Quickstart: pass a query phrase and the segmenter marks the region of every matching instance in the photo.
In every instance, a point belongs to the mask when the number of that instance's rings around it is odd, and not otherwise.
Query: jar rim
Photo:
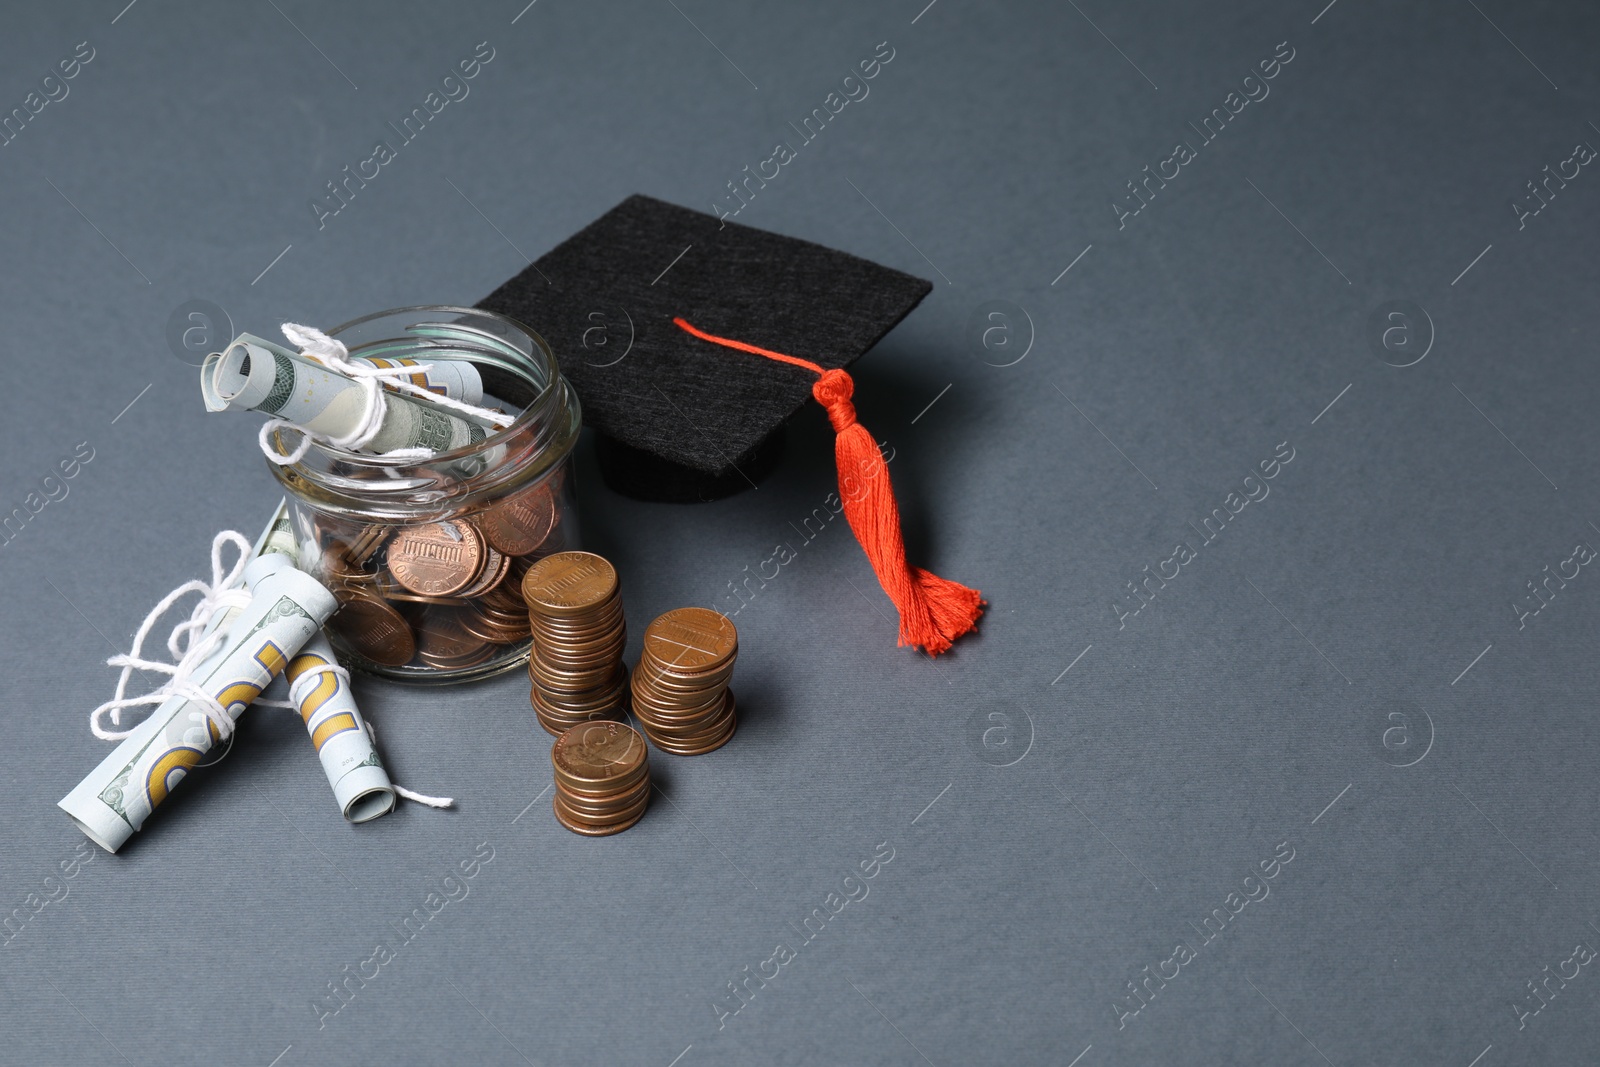
[[[411,326],[450,325],[447,316],[470,328],[475,322],[492,337],[505,327],[504,348],[480,344],[485,359],[537,391],[509,424],[463,446],[422,457],[390,457],[346,450],[313,439],[304,456],[293,464],[271,465],[273,475],[293,496],[316,507],[394,517],[432,512],[440,506],[439,488],[446,473],[457,503],[490,499],[545,475],[569,456],[581,429],[581,410],[577,394],[568,383],[547,340],[522,322],[497,312],[451,305],[421,305],[377,311],[351,320],[328,332],[333,338],[376,320],[395,319],[404,324],[389,335],[364,341],[361,347],[403,339]],[[388,474],[357,487],[340,469]],[[481,458],[498,454],[486,468],[473,469]],[[415,337],[425,348],[427,337]]]

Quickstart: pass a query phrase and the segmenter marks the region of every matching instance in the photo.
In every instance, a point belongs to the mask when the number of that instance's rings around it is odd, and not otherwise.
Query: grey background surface
[[[95,57],[0,153],[6,387],[0,510],[13,509],[82,441],[95,458],[1,550],[0,916],[20,910],[0,949],[0,1061],[11,1063],[1061,1064],[1539,1064],[1593,1061],[1600,973],[1562,961],[1600,942],[1593,705],[1600,577],[1587,565],[1521,626],[1513,604],[1584,542],[1597,546],[1594,250],[1600,181],[1591,164],[1521,223],[1510,201],[1600,133],[1594,8],[1572,3],[971,3],[473,3],[113,2],[7,5],[0,40],[0,111],[9,111],[85,39]],[[549,815],[547,748],[519,676],[438,693],[363,680],[359,690],[397,781],[459,798],[458,811],[402,810],[359,830],[340,820],[298,723],[277,711],[252,712],[230,757],[186,783],[122,854],[58,875],[81,839],[54,803],[107,752],[85,721],[115,682],[104,664],[162,593],[203,572],[215,530],[256,530],[277,498],[248,417],[209,416],[165,330],[184,301],[214,301],[236,328],[269,334],[285,319],[327,326],[380,307],[472,301],[630,192],[706,209],[885,40],[895,58],[738,217],[932,278],[933,296],[860,365],[861,420],[888,442],[915,561],[985,591],[982,631],[936,662],[895,646],[891,608],[842,522],[829,527],[739,612],[741,732],[715,756],[654,760],[662,790],[643,823],[615,839],[580,840]],[[583,451],[580,490],[587,541],[621,568],[632,631],[671,606],[718,605],[834,488],[829,431],[814,407],[796,420],[788,460],[760,490],[700,508],[637,504],[608,494]],[[495,54],[470,87],[322,229],[308,204],[484,40]],[[313,1007],[483,842],[494,860],[335,1015]],[[1192,129],[1283,42],[1295,57],[1210,145]],[[1295,458],[1210,544],[1194,528],[1285,441]],[[798,925],[885,841],[894,859],[809,943]],[[1211,941],[1200,923],[1287,841],[1295,858]],[[1184,140],[1198,156],[1120,228],[1113,202]],[[783,943],[797,955],[721,1025],[715,1003]],[[1197,552],[1136,616],[1127,588],[1182,542]],[[1135,1016],[1129,988],[1184,942],[1195,955]],[[1369,318],[1388,301],[1414,302],[1384,347]]]

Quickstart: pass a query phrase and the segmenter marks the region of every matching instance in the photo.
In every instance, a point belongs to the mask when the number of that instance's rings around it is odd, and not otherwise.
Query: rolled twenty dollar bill
[[[223,352],[208,354],[202,366],[202,393],[208,411],[255,410],[290,421],[326,438],[348,437],[359,427],[366,413],[366,397],[358,382],[286,348],[250,334],[240,334]],[[483,440],[492,428],[469,416],[457,414],[393,391],[387,395],[384,415],[378,431],[364,449],[377,454],[416,447],[445,452]],[[428,382],[423,387],[472,405],[482,401],[482,385],[476,368],[464,361],[431,361],[431,370],[410,377]],[[368,365],[401,360],[367,360]]]
[[[220,739],[217,729],[194,700],[176,694],[163,703],[58,804],[91,840],[115,853]],[[281,557],[271,556],[252,561],[244,570],[244,581],[253,598],[227,625],[221,645],[188,679],[189,683],[215,699],[234,720],[287,665],[334,611],[338,603],[326,588]]]
[[[284,670],[290,685],[290,697],[303,720],[343,815],[352,823],[366,822],[392,812],[396,803],[395,790],[368,733],[347,679],[319,668],[339,665],[332,648],[321,630],[310,638]],[[274,553],[291,561],[296,558],[296,544],[285,501],[280,503],[252,552],[257,559]]]

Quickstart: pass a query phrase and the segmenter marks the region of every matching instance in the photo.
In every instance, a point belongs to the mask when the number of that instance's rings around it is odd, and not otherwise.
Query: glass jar
[[[477,406],[516,416],[508,427],[485,431],[480,440],[427,458],[386,458],[314,443],[296,464],[270,467],[288,492],[301,566],[329,586],[342,605],[326,628],[342,664],[389,678],[424,683],[454,683],[487,677],[522,665],[529,659],[530,634],[520,578],[536,559],[579,546],[571,457],[581,424],[579,402],[546,342],[522,324],[499,314],[461,307],[424,306],[375,313],[328,331],[356,358],[436,364],[438,370],[458,370],[464,360],[483,387]],[[285,453],[299,441],[293,432],[273,444]],[[432,389],[421,374],[412,382]]]

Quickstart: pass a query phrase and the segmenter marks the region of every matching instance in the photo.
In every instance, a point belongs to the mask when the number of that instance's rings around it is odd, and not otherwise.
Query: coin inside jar
[[[347,547],[344,554],[350,564],[357,566],[365,564],[383,544],[389,534],[388,528],[376,524],[366,526]]]
[[[479,575],[485,560],[485,546],[476,529],[464,522],[447,520],[436,523],[404,529],[390,541],[387,554],[388,569],[397,582],[415,593],[431,596],[447,596],[458,593],[472,585]]]
[[[484,650],[485,642],[467,631],[456,617],[436,611],[418,625],[416,654],[428,661],[454,661],[474,658]]]
[[[545,540],[554,525],[555,501],[549,485],[542,484],[532,489],[515,494],[476,516],[477,523],[485,538],[492,547],[508,556],[523,556],[535,551]]]
[[[477,597],[497,587],[506,576],[510,568],[510,557],[502,554],[491,547],[486,551],[486,557],[477,580],[469,587],[460,592],[459,596],[465,599]]]
[[[374,663],[386,666],[401,666],[410,661],[416,653],[416,638],[406,620],[392,607],[374,594],[360,593],[341,598],[342,607],[330,621],[339,633],[358,653]]]

